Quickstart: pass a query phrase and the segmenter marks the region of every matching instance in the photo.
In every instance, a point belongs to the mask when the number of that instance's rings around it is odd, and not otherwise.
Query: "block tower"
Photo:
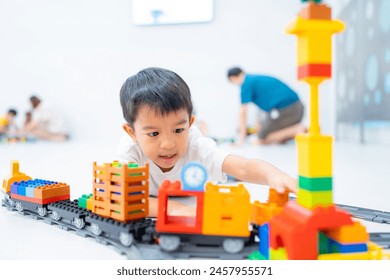
[[[269,259],[372,259],[381,258],[381,250],[370,242],[365,228],[359,222],[353,221],[350,215],[333,204],[332,195],[332,136],[321,135],[318,112],[318,89],[320,84],[331,77],[332,47],[332,35],[344,29],[344,24],[340,21],[331,19],[331,8],[317,0],[301,2],[308,2],[300,11],[294,21],[288,25],[287,32],[296,35],[298,39],[298,79],[307,82],[310,88],[310,122],[308,133],[296,136],[298,157],[299,187],[296,201],[289,201],[280,214],[269,221]]]

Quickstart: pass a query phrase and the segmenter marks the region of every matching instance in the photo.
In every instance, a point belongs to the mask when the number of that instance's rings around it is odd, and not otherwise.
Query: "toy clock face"
[[[185,187],[189,189],[203,189],[207,179],[207,172],[204,166],[199,163],[193,162],[191,162],[183,167],[182,173],[181,176]]]

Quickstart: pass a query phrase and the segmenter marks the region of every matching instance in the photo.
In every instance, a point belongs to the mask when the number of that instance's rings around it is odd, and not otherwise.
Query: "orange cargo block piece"
[[[59,196],[69,195],[70,194],[69,190],[69,186],[63,183],[60,183],[56,184],[48,185],[37,187],[34,191],[34,197],[40,199],[44,199],[51,198]]]
[[[242,183],[237,186],[227,186],[213,185],[212,183],[208,182],[206,186],[204,201],[203,224],[202,233],[208,235],[233,236],[238,236],[245,237],[249,236],[250,195]]]

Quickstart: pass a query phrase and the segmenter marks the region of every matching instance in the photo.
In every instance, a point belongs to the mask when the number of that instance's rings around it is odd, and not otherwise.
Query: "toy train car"
[[[235,186],[224,186],[207,183],[207,172],[200,163],[191,163],[183,167],[181,181],[166,181],[159,187],[157,220],[148,218],[148,165],[141,167],[133,163],[123,164],[116,162],[101,165],[93,164],[93,190],[91,195],[84,195],[77,200],[70,201],[70,187],[64,183],[34,179],[19,171],[19,163],[15,161],[11,165],[11,175],[3,181],[2,191],[6,195],[3,204],[20,212],[34,213],[43,218],[56,222],[61,222],[80,230],[89,232],[94,236],[116,241],[126,247],[136,243],[145,243],[154,244],[167,252],[179,251],[186,245],[219,247],[229,254],[238,254],[248,245],[252,245],[259,241],[259,249],[248,257],[252,259],[380,259],[390,257],[382,252],[382,248],[371,242],[365,228],[358,221],[352,221],[349,214],[334,206],[306,209],[295,201],[289,201],[288,193],[280,194],[271,188],[267,203],[255,202],[251,204],[249,193],[242,184]],[[183,216],[170,214],[168,201],[170,197],[194,197],[196,201],[196,212],[194,216]],[[283,230],[287,225],[290,230]]]
[[[2,190],[5,194],[5,201],[9,207],[13,207],[20,212],[33,212],[42,217],[46,216],[56,222],[61,221],[75,227],[80,230],[86,228],[96,236],[104,235],[119,241],[123,246],[130,246],[134,240],[148,242],[152,240],[149,227],[154,228],[154,221],[147,218],[148,208],[148,166],[142,167],[133,164],[125,165],[115,162],[98,166],[95,162],[93,167],[94,173],[93,192],[85,202],[85,195],[78,200],[70,201],[70,188],[67,184],[38,179],[34,179],[19,171],[19,164],[16,160],[11,165],[11,175],[3,181]]]

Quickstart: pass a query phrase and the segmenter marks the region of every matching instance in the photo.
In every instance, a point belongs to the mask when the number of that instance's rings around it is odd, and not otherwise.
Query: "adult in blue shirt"
[[[274,144],[283,143],[292,138],[298,133],[305,133],[305,128],[301,123],[304,111],[304,107],[297,94],[288,86],[280,80],[270,76],[246,74],[240,67],[235,67],[228,70],[228,80],[232,83],[241,87],[241,103],[239,123],[239,137],[238,144],[242,144],[247,136],[247,107],[248,103],[252,102],[263,111],[267,113],[266,119],[260,122],[258,135],[260,144]]]

